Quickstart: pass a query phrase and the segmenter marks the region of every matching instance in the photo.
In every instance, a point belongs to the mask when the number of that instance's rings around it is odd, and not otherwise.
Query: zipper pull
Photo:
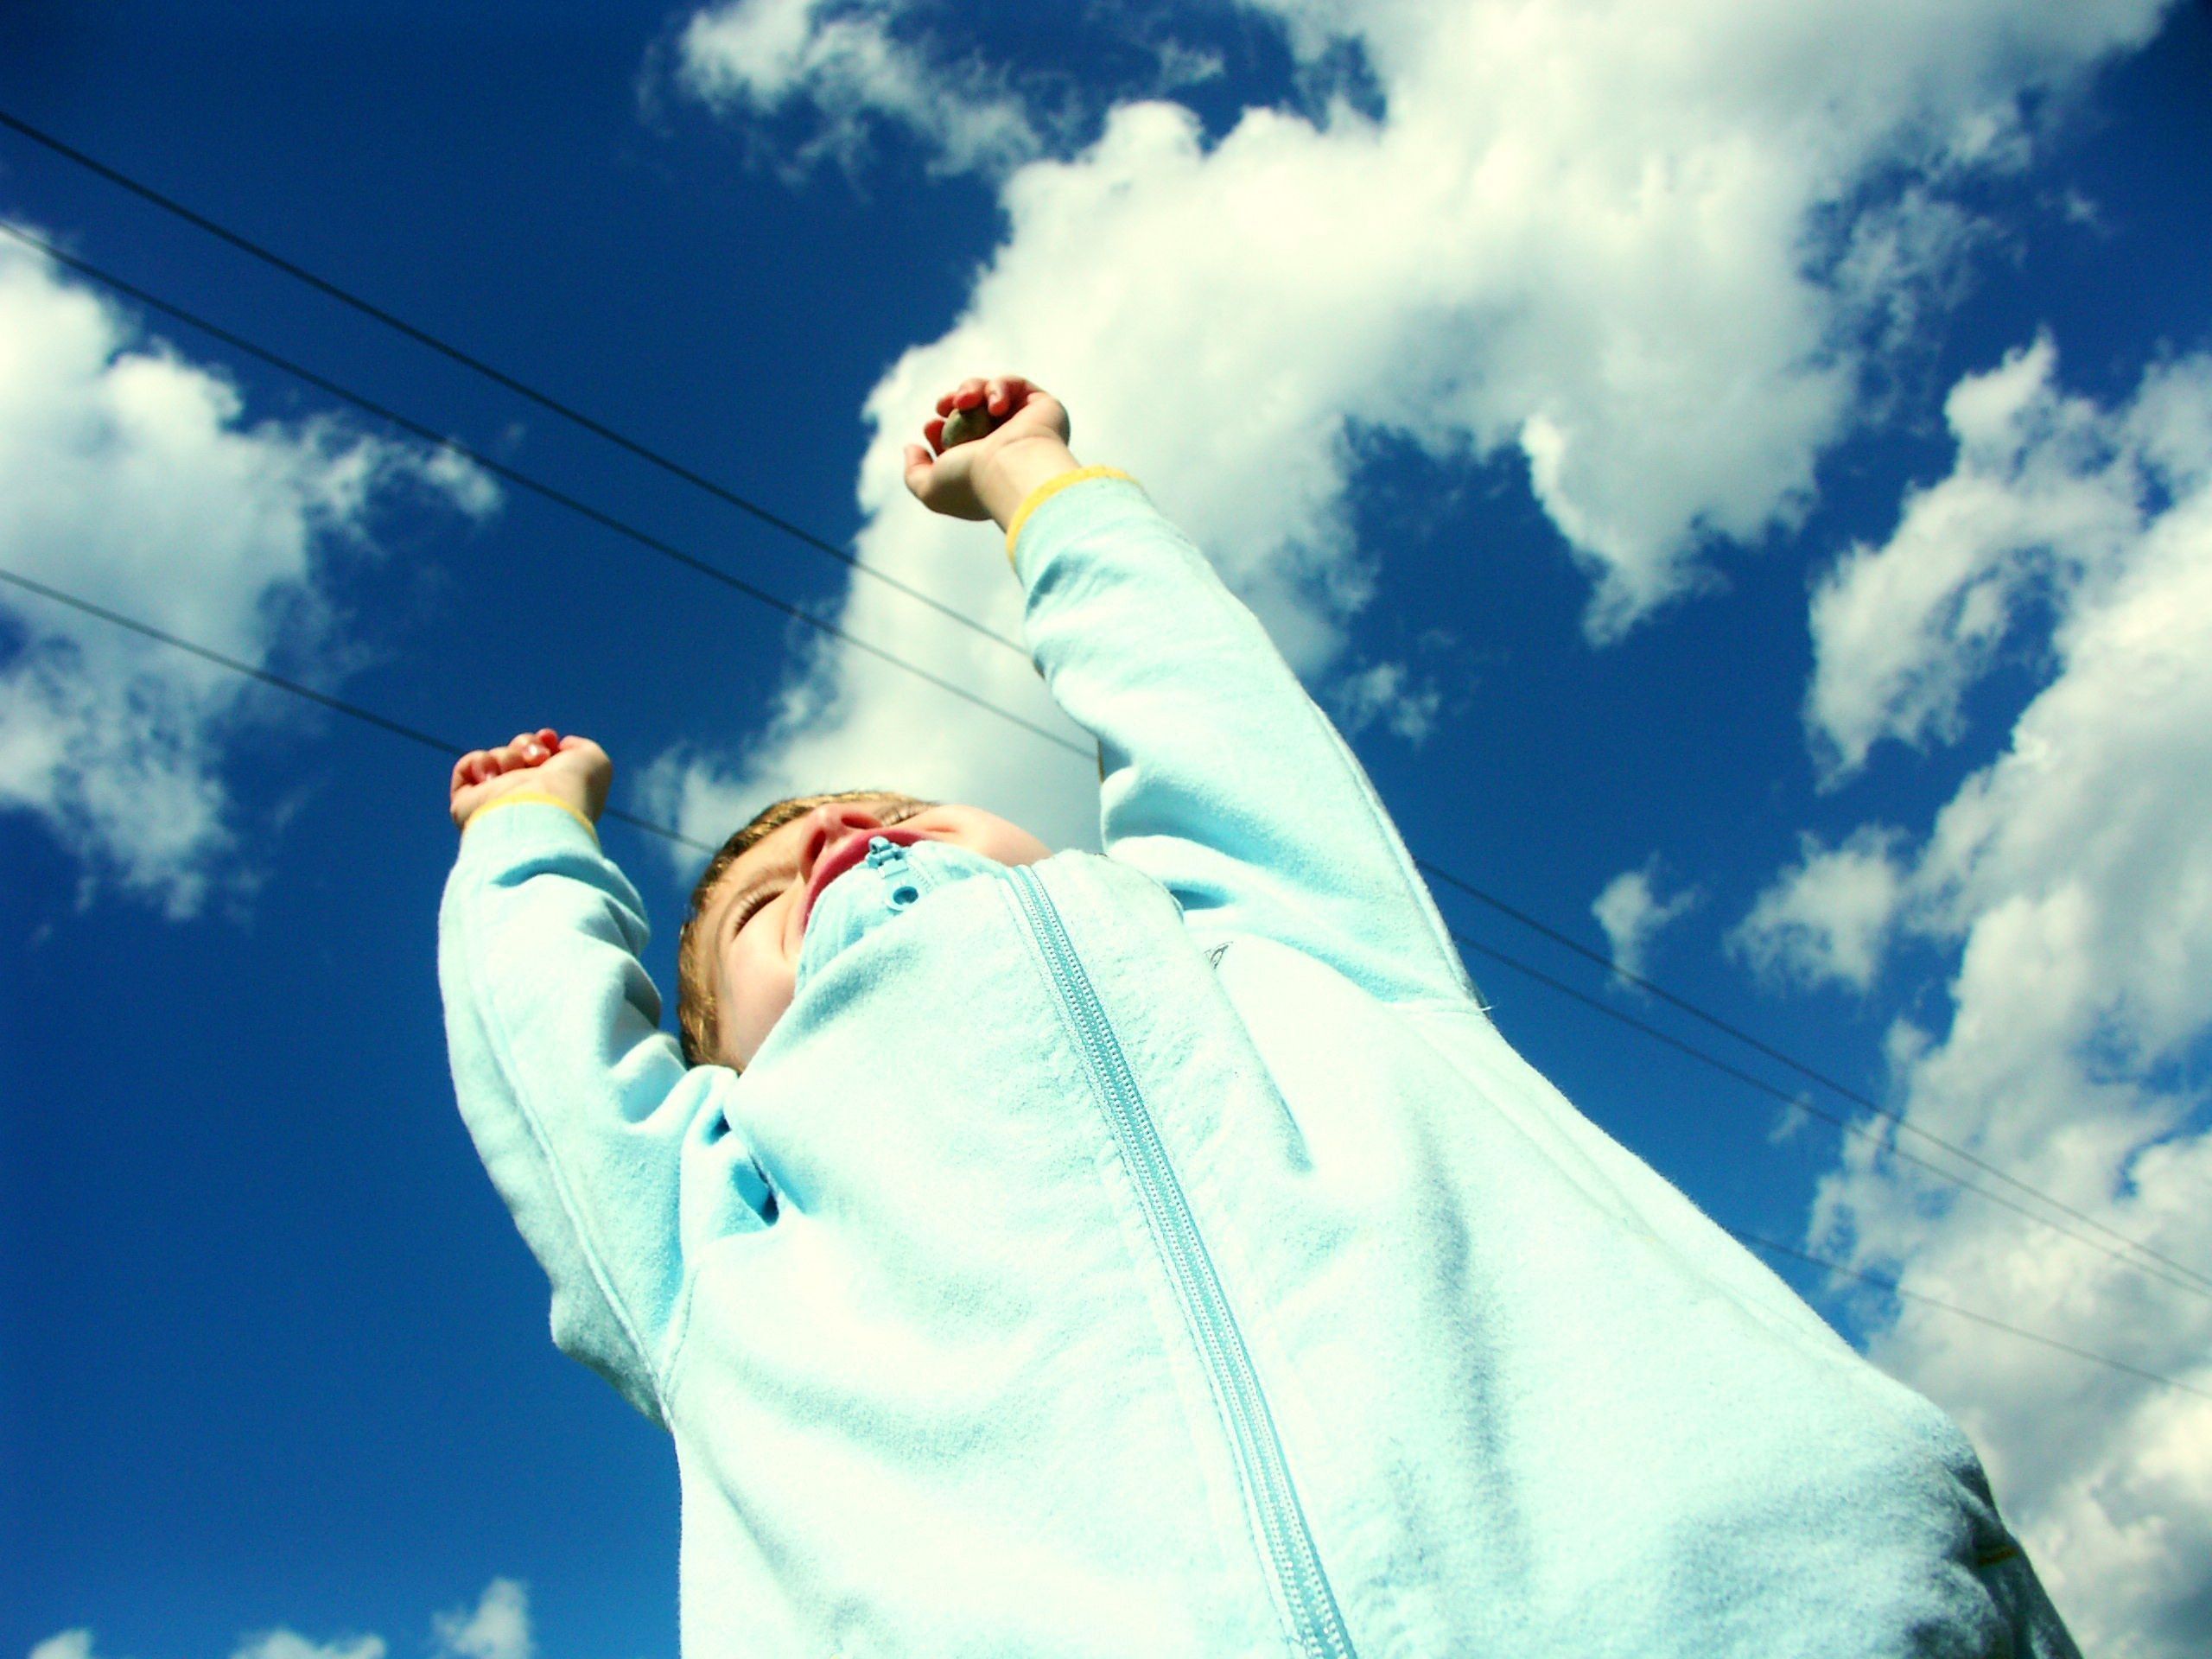
[[[906,849],[885,837],[876,836],[871,840],[865,861],[870,868],[890,873],[889,879],[894,880],[906,874]],[[910,880],[901,879],[888,894],[887,902],[890,909],[902,910],[917,900],[919,895],[918,888]]]

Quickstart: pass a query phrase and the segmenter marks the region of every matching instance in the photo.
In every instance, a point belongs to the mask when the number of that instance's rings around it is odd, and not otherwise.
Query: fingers
[[[935,406],[939,416],[949,416],[956,408],[971,408],[983,400],[987,384],[982,378],[970,378],[961,382],[955,391],[940,397]]]
[[[453,793],[514,770],[535,767],[575,740],[564,740],[551,728],[517,734],[509,743],[492,749],[470,751],[456,762],[451,776],[450,790]]]
[[[986,404],[991,412],[998,413],[1019,405],[1031,392],[1042,391],[1025,376],[1006,373],[988,378],[972,377],[962,381],[954,390],[939,397],[934,406],[938,416],[949,416],[956,408],[971,408],[979,404]]]
[[[494,774],[534,767],[543,764],[558,747],[558,736],[550,728],[541,728],[535,732],[519,732],[507,744],[491,753],[496,762]]]
[[[1004,374],[990,378],[971,377],[963,381],[954,390],[940,396],[934,405],[938,418],[925,423],[923,433],[934,452],[943,454],[942,430],[944,419],[958,410],[970,410],[981,405],[993,418],[1002,419],[1023,405],[1033,392],[1041,391],[1021,375]]]
[[[990,377],[969,377],[935,400],[935,417],[925,422],[921,435],[926,444],[906,444],[902,449],[905,482],[911,493],[934,510],[970,518],[989,516],[979,508],[971,512],[950,504],[967,492],[967,480],[960,467],[942,475],[934,470],[936,461],[948,454],[944,433],[949,417],[958,412],[979,413],[986,418],[987,433],[1042,398],[1046,414],[1051,415],[1054,402],[1047,392],[1023,376],[1007,373]],[[1067,425],[1064,410],[1049,421],[1065,437]]]
[[[1003,374],[989,378],[972,377],[964,380],[953,391],[940,397],[934,406],[938,416],[948,416],[957,409],[973,408],[982,404],[992,415],[1001,416],[1020,405],[1034,388],[1025,376]]]
[[[904,449],[904,481],[911,494],[925,505],[932,505],[934,498],[940,493],[934,458],[929,450],[919,445],[909,444]],[[942,424],[932,422],[933,428]]]

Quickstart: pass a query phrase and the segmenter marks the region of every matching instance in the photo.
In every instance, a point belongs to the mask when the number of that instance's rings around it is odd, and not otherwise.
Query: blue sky
[[[1580,30],[1512,5],[1074,7],[745,2],[698,11],[596,6],[81,8],[33,2],[0,10],[0,106],[1011,632],[1019,599],[988,531],[931,520],[898,490],[896,448],[957,373],[1019,367],[1067,397],[1081,457],[1128,466],[1202,540],[1349,735],[1415,853],[1621,960],[2108,1226],[2212,1273],[2203,1077],[2212,1012],[2212,333],[2202,251],[2212,244],[2212,12],[2158,1],[1775,9],[1688,0],[1592,9]],[[547,1338],[545,1290],[454,1114],[434,975],[435,906],[453,848],[439,758],[11,590],[0,591],[0,1651],[50,1659],[429,1653],[654,1656],[675,1651],[676,1479],[665,1443]],[[0,563],[473,747],[543,723],[596,736],[617,760],[616,803],[711,841],[777,793],[881,783],[987,805],[1067,846],[1095,835],[1084,763],[512,487],[498,486],[195,331],[112,298],[0,245]],[[2205,1389],[2208,1301],[1916,1174],[1475,954],[1503,1030],[1588,1114],[1717,1217]],[[0,217],[1020,709],[1052,718],[1028,665],[230,250],[10,132],[0,131]],[[1838,1328],[1961,1418],[2085,1647],[2162,1656],[2202,1650],[2212,1577],[2211,1414],[2203,1401],[1783,1262]],[[1454,926],[1794,1090],[1800,1081],[1439,884]],[[664,989],[691,857],[612,825],[606,843],[648,896]]]

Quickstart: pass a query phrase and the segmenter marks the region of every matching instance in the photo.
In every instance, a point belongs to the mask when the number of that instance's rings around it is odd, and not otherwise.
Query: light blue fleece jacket
[[[1361,766],[1246,610],[1132,481],[1088,474],[1033,502],[1014,545],[1029,643],[1058,703],[1102,745],[1103,856],[1072,851],[1014,870],[942,842],[878,849],[819,899],[791,1007],[745,1072],[684,1065],[639,957],[647,934],[639,898],[580,821],[550,804],[486,810],[467,833],[442,912],[440,963],[459,1104],[486,1166],[551,1281],[553,1338],[672,1434],[682,1478],[681,1630],[689,1656],[1300,1656],[1306,1659],[2074,1655],[2076,1651],[1996,1512],[1974,1451],[1948,1417],[1856,1356],[1791,1290],[1527,1065],[1479,1007],[1438,913]]]

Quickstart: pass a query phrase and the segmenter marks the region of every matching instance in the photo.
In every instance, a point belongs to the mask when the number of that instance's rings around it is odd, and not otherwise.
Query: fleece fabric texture
[[[1858,1357],[1789,1287],[1530,1069],[1488,1018],[1369,779],[1249,612],[1131,480],[1088,477],[1038,503],[1014,547],[1030,645],[1058,702],[1101,744],[1103,855],[1069,851],[1019,870],[931,842],[838,878],[817,905],[794,1001],[746,1071],[684,1066],[639,958],[647,934],[640,899],[579,819],[543,801],[485,813],[467,834],[442,910],[440,963],[459,1105],[490,1173],[551,1281],[553,1338],[671,1433],[682,1476],[682,1643],[694,1659],[1299,1655],[1306,1659],[2069,1656],[2076,1650],[1997,1513],[1974,1450],[1946,1414]]]

